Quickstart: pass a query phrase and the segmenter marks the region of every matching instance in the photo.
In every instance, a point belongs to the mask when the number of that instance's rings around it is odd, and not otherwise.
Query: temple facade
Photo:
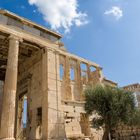
[[[115,87],[117,84],[108,80],[103,76],[101,67],[97,64],[67,52],[63,44],[60,40],[62,36],[59,34],[34,23],[5,10],[0,10],[0,121],[0,140],[51,140],[77,139],[83,140],[87,139],[94,140],[100,140],[102,137],[103,130],[97,131],[92,128],[90,122],[91,118],[87,117],[84,110],[84,96],[83,92],[86,86],[90,84],[94,85],[98,83],[106,84],[110,84]]]
[[[123,87],[124,90],[130,91],[134,93],[136,100],[136,108],[137,106],[140,110],[140,84],[138,83],[134,83],[136,84],[131,84]]]

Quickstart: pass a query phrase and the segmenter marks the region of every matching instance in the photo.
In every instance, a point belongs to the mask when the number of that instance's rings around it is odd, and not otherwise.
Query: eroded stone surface
[[[103,131],[97,131],[91,128],[90,119],[85,115],[84,106],[84,96],[83,92],[86,86],[90,84],[94,85],[98,83],[117,85],[117,84],[110,81],[105,82],[101,67],[97,64],[89,61],[67,52],[63,45],[59,40],[62,36],[38,25],[8,12],[0,10],[0,34],[1,44],[0,46],[2,54],[0,54],[0,68],[1,72],[0,77],[5,83],[3,110],[1,114],[1,101],[0,104],[0,116],[2,113],[3,119],[1,119],[2,125],[1,123],[0,139],[5,138],[9,139],[14,137],[18,140],[22,140],[26,138],[28,140],[37,140],[41,139],[45,140],[80,139],[80,140],[85,139],[97,140],[101,139]],[[19,53],[15,51],[8,58],[7,53],[12,42],[13,51],[18,43],[19,47]],[[9,36],[13,35],[19,38],[21,40],[15,40],[10,43]],[[9,68],[11,68],[12,74],[7,72]],[[1,92],[0,90],[0,102],[2,99]],[[5,111],[10,112],[7,117]],[[7,125],[4,129],[4,121]],[[9,64],[5,63],[8,59]],[[5,70],[7,75],[5,76]],[[90,68],[94,68],[94,70]]]

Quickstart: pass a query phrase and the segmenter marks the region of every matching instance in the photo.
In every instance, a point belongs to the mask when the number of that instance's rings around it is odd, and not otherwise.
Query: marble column
[[[5,80],[4,87],[3,101],[2,106],[1,126],[0,129],[0,140],[15,140],[14,136],[15,126],[15,113],[16,107],[15,109],[16,97],[17,80],[18,68],[18,61],[19,43],[19,38],[18,38],[14,36],[10,36],[9,41],[8,61],[7,64]]]

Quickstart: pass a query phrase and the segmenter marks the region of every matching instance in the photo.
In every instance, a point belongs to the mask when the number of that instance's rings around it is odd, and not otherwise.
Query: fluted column
[[[9,41],[8,61],[7,64],[5,80],[4,89],[3,101],[2,108],[1,126],[0,131],[0,140],[15,140],[14,136],[15,126],[15,112],[16,94],[17,83],[18,65],[18,60],[19,44],[19,40],[18,38],[14,36],[10,36]]]

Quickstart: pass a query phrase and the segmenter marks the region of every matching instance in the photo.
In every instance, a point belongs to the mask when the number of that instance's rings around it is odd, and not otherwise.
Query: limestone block
[[[59,78],[57,82],[58,87],[62,87],[63,85],[61,80],[60,82]]]
[[[67,136],[68,135],[81,135],[82,134],[81,129],[79,122],[75,121],[71,121],[73,122],[67,123],[65,124],[65,128]]]
[[[23,28],[24,30],[33,34],[36,35],[40,36],[40,31],[39,30],[34,28],[27,25],[24,25]]]
[[[58,116],[58,121],[60,124],[64,124],[65,123],[64,114],[64,113],[60,111],[58,112],[59,118]]]
[[[76,114],[73,112],[68,112],[66,116],[69,118],[75,118]]]
[[[52,59],[50,63],[48,63],[48,73],[51,73],[56,74],[56,68],[55,59]],[[58,72],[59,72],[59,71],[58,70]]]
[[[0,24],[5,24],[6,25],[8,20],[9,19],[5,16],[0,14]]]
[[[50,34],[46,33],[47,32],[40,31],[40,36],[47,39],[50,39]]]
[[[56,57],[54,53],[52,52],[48,52],[48,72],[56,73],[56,67],[57,69],[56,64]]]
[[[57,110],[49,108],[48,109],[48,122],[51,123],[58,123],[58,116],[59,118],[58,114],[59,115]]]
[[[48,79],[51,79],[56,80],[56,74],[51,72],[48,72],[47,77],[48,75]],[[58,78],[58,80],[59,80],[59,79]]]
[[[48,97],[48,107],[50,108],[57,109],[58,107],[57,98],[55,94],[49,94]]]
[[[63,111],[66,112],[74,112],[74,110],[73,106],[62,105],[64,106],[61,107],[63,107]]]
[[[21,30],[23,28],[23,24],[19,21],[12,18],[8,17],[7,25],[11,26],[18,30],[20,28]],[[18,29],[17,28],[18,26]]]
[[[59,128],[57,123],[55,124],[49,123],[48,126],[48,138],[54,139],[59,137]]]
[[[54,36],[50,36],[50,40],[53,42],[55,42],[59,39],[58,38]]]
[[[51,89],[56,90],[57,89],[56,84],[56,80],[52,79],[49,78],[48,81],[48,88]]]
[[[42,99],[40,95],[40,97],[36,96],[32,96],[30,100],[30,107],[31,109],[35,109],[41,106]]]
[[[81,113],[85,113],[84,106],[82,104],[81,107],[77,106],[75,108],[75,112]]]
[[[65,138],[66,136],[65,128],[64,124],[60,124],[58,125],[59,129],[59,137],[61,138]]]
[[[57,110],[58,108],[57,103],[55,102],[48,102],[48,108],[49,108]]]
[[[52,89],[51,91],[49,88],[48,93],[48,98],[50,96],[55,99],[56,99],[57,94],[56,90]]]

